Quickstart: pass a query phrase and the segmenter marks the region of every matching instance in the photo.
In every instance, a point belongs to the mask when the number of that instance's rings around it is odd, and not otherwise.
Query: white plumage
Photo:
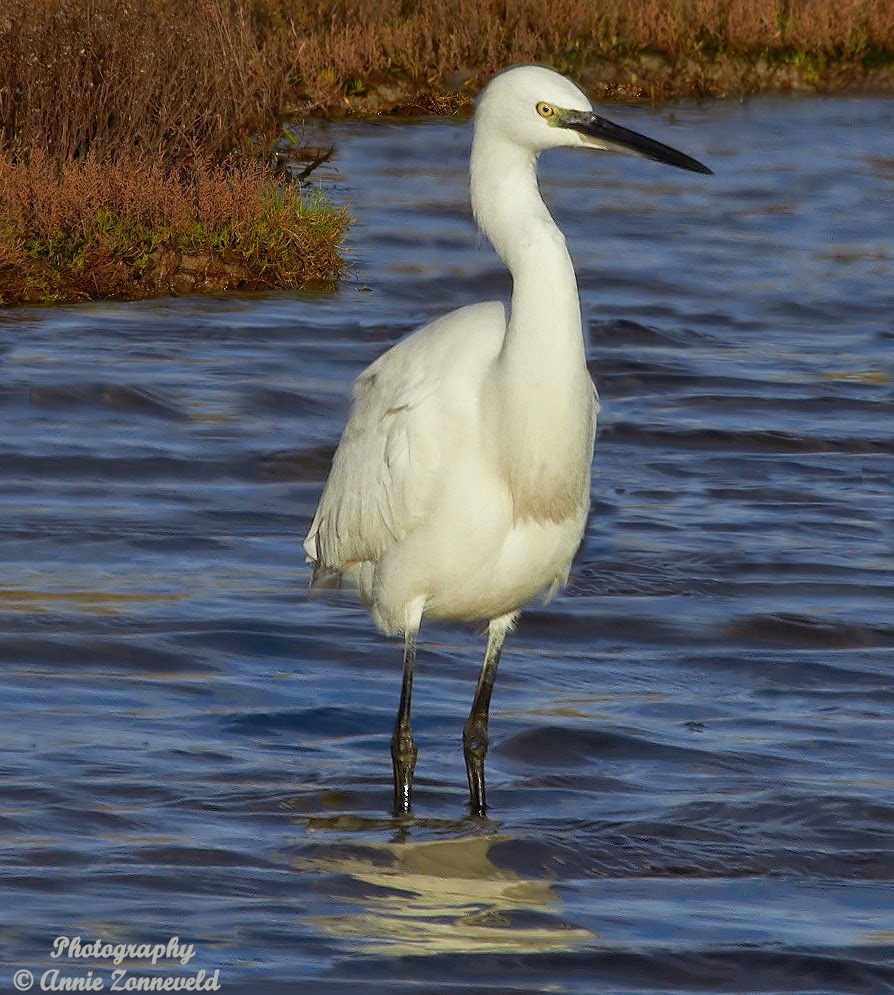
[[[527,66],[508,70],[490,82],[476,111],[471,161],[471,196],[475,219],[513,275],[510,316],[500,302],[480,303],[456,310],[400,341],[369,366],[356,382],[353,408],[304,547],[317,572],[353,575],[381,630],[405,634],[404,686],[392,748],[395,772],[395,813],[408,813],[416,748],[410,732],[409,715],[415,640],[422,619],[489,623],[488,651],[464,739],[473,813],[482,814],[485,807],[483,765],[487,744],[487,712],[501,645],[519,610],[540,592],[554,592],[566,579],[584,530],[589,507],[590,469],[599,401],[587,369],[576,279],[564,239],[538,194],[535,159],[543,149],[557,146],[624,149],[697,171],[709,171],[694,160],[596,116],[584,94],[572,83],[547,69]]]

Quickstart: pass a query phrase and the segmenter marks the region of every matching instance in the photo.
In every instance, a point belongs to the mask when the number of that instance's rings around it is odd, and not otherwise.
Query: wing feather
[[[456,374],[456,356],[483,362],[497,351],[505,330],[505,313],[502,304],[490,303],[466,307],[431,324],[393,346],[362,373],[355,384],[352,411],[333,459],[332,468],[304,545],[309,559],[315,562],[315,572],[326,576],[379,558],[387,548],[405,538],[416,524],[424,520],[431,505],[444,464],[440,428],[452,414],[445,407],[444,381]]]

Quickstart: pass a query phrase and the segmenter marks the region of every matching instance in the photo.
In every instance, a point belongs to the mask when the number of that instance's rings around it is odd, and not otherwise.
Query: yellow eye
[[[536,107],[537,113],[542,117],[548,119],[555,115],[555,108],[547,102],[540,101]]]

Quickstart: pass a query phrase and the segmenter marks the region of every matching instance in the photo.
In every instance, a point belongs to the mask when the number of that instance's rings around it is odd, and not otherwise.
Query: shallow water
[[[593,479],[593,514],[570,587],[549,605],[532,607],[507,645],[492,707],[489,820],[468,821],[460,736],[484,646],[480,634],[429,626],[423,633],[413,711],[420,751],[414,821],[391,821],[389,739],[399,690],[400,644],[379,636],[351,594],[310,602],[300,546],[341,428],[351,380],[394,339],[455,305],[506,294],[509,280],[468,219],[465,184],[468,127],[445,122],[329,126],[323,137],[338,148],[330,183],[353,204],[356,277],[334,296],[184,300],[1,313],[0,661],[7,718],[0,732],[3,990],[17,968],[112,980],[109,958],[51,959],[53,939],[195,943],[188,967],[158,962],[162,978],[217,968],[223,992],[324,991],[881,992],[894,990],[894,717],[894,367],[891,114],[890,100],[773,100],[615,112],[614,117],[705,160],[718,174],[706,179],[631,159],[551,153],[542,165],[544,188],[572,248],[581,283],[590,365],[604,404]],[[152,973],[133,958],[131,976]]]

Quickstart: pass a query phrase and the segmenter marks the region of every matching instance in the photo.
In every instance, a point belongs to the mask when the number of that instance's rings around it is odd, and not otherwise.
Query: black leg
[[[415,634],[408,632],[405,639],[402,688],[399,708],[391,745],[394,781],[394,815],[399,816],[409,814],[411,807],[412,780],[418,754],[418,750],[412,736],[410,719],[413,673],[415,658]]]
[[[463,744],[470,794],[470,811],[473,816],[484,816],[486,809],[484,763],[488,748],[488,726],[490,702],[504,639],[511,626],[513,616],[492,621],[489,626],[487,647],[472,706],[463,734]]]

